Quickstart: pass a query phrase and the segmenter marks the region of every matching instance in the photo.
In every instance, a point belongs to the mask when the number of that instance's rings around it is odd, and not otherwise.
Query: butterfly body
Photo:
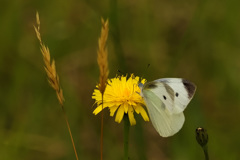
[[[178,78],[166,78],[162,79],[158,79],[154,81],[145,83],[146,84],[138,83],[141,91],[140,95],[142,96],[147,107],[150,118],[152,123],[154,127],[161,136],[166,137],[171,136],[178,132],[182,127],[185,120],[183,112],[195,93],[196,87],[193,83],[184,79]]]

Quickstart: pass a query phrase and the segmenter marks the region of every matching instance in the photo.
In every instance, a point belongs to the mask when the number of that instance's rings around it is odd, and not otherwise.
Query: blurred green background
[[[79,159],[90,160],[100,159],[100,117],[92,114],[94,101],[90,97],[98,81],[99,72],[96,59],[97,42],[100,34],[101,24],[100,18],[110,18],[110,30],[108,43],[109,57],[110,77],[115,77],[118,69],[125,73],[134,73],[139,76],[143,75],[148,81],[165,77],[183,77],[195,83],[198,87],[194,98],[185,111],[186,121],[181,131],[172,137],[166,138],[160,137],[149,122],[144,122],[141,117],[137,115],[137,125],[130,128],[130,160],[181,160],[204,159],[203,152],[195,140],[195,129],[200,126],[205,127],[209,134],[209,155],[211,160],[240,159],[240,130],[239,126],[240,118],[240,26],[240,1],[234,0],[227,1],[219,0],[181,0],[172,1],[154,0],[126,1],[106,0],[102,1],[86,0],[49,0],[17,0],[13,1],[1,0],[0,21],[0,87],[0,160],[67,160],[75,158],[65,121],[54,91],[49,86],[43,67],[42,56],[39,49],[39,44],[34,32],[35,16],[36,11],[40,13],[42,39],[50,49],[51,55],[56,61],[56,65],[66,102],[65,106],[79,155]],[[104,123],[104,160],[123,160],[123,123],[117,124],[106,109]],[[147,64],[152,66],[146,71]]]

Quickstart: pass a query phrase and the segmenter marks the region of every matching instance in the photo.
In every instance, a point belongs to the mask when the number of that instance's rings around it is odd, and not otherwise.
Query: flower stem
[[[129,141],[129,133],[130,125],[129,120],[127,115],[125,113],[124,118],[124,160],[128,160],[128,155]]]
[[[205,160],[209,160],[208,150],[207,145],[203,147],[204,154],[205,156]]]

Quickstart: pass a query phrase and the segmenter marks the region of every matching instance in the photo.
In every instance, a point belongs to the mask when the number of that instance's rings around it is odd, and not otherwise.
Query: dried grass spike
[[[53,59],[51,63],[51,58],[49,48],[45,46],[42,42],[40,31],[40,21],[38,11],[36,14],[36,20],[37,26],[34,26],[35,31],[40,44],[40,49],[43,56],[44,65],[44,69],[45,69],[48,79],[48,81],[50,85],[56,92],[59,103],[63,106],[64,99],[61,87],[60,86],[59,79],[56,70],[55,62]]]
[[[40,21],[38,11],[36,14],[36,20],[37,26],[34,26],[34,28],[35,32],[40,44],[40,49],[43,56],[44,66],[48,79],[48,81],[50,85],[56,92],[57,98],[61,106],[61,108],[63,112],[65,120],[66,121],[69,133],[72,143],[76,158],[78,160],[78,157],[76,149],[73,138],[68,120],[66,113],[64,109],[64,105],[63,103],[64,101],[63,92],[60,86],[59,80],[59,76],[57,74],[56,69],[55,62],[53,59],[51,63],[51,61],[50,52],[48,48],[48,47],[45,46],[42,41],[40,31]]]
[[[109,24],[108,20],[104,21],[105,20],[101,19],[102,24],[101,35],[98,41],[98,52],[97,50],[98,56],[97,60],[98,62],[100,72],[99,81],[99,89],[102,94],[103,94],[106,87],[107,80],[109,72],[108,65],[108,60],[107,62],[108,56],[108,52],[106,47],[107,37],[108,39]]]

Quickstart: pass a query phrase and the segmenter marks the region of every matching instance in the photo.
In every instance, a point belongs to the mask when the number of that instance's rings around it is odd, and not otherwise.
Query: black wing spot
[[[164,100],[166,100],[167,99],[165,95],[163,95]]]
[[[183,79],[182,78],[182,82],[184,86],[188,93],[188,97],[191,98],[192,98],[195,92],[196,88],[195,84],[194,84],[191,82],[187,80]]]
[[[176,95],[177,98],[179,95],[179,93],[177,91],[175,95]]]

